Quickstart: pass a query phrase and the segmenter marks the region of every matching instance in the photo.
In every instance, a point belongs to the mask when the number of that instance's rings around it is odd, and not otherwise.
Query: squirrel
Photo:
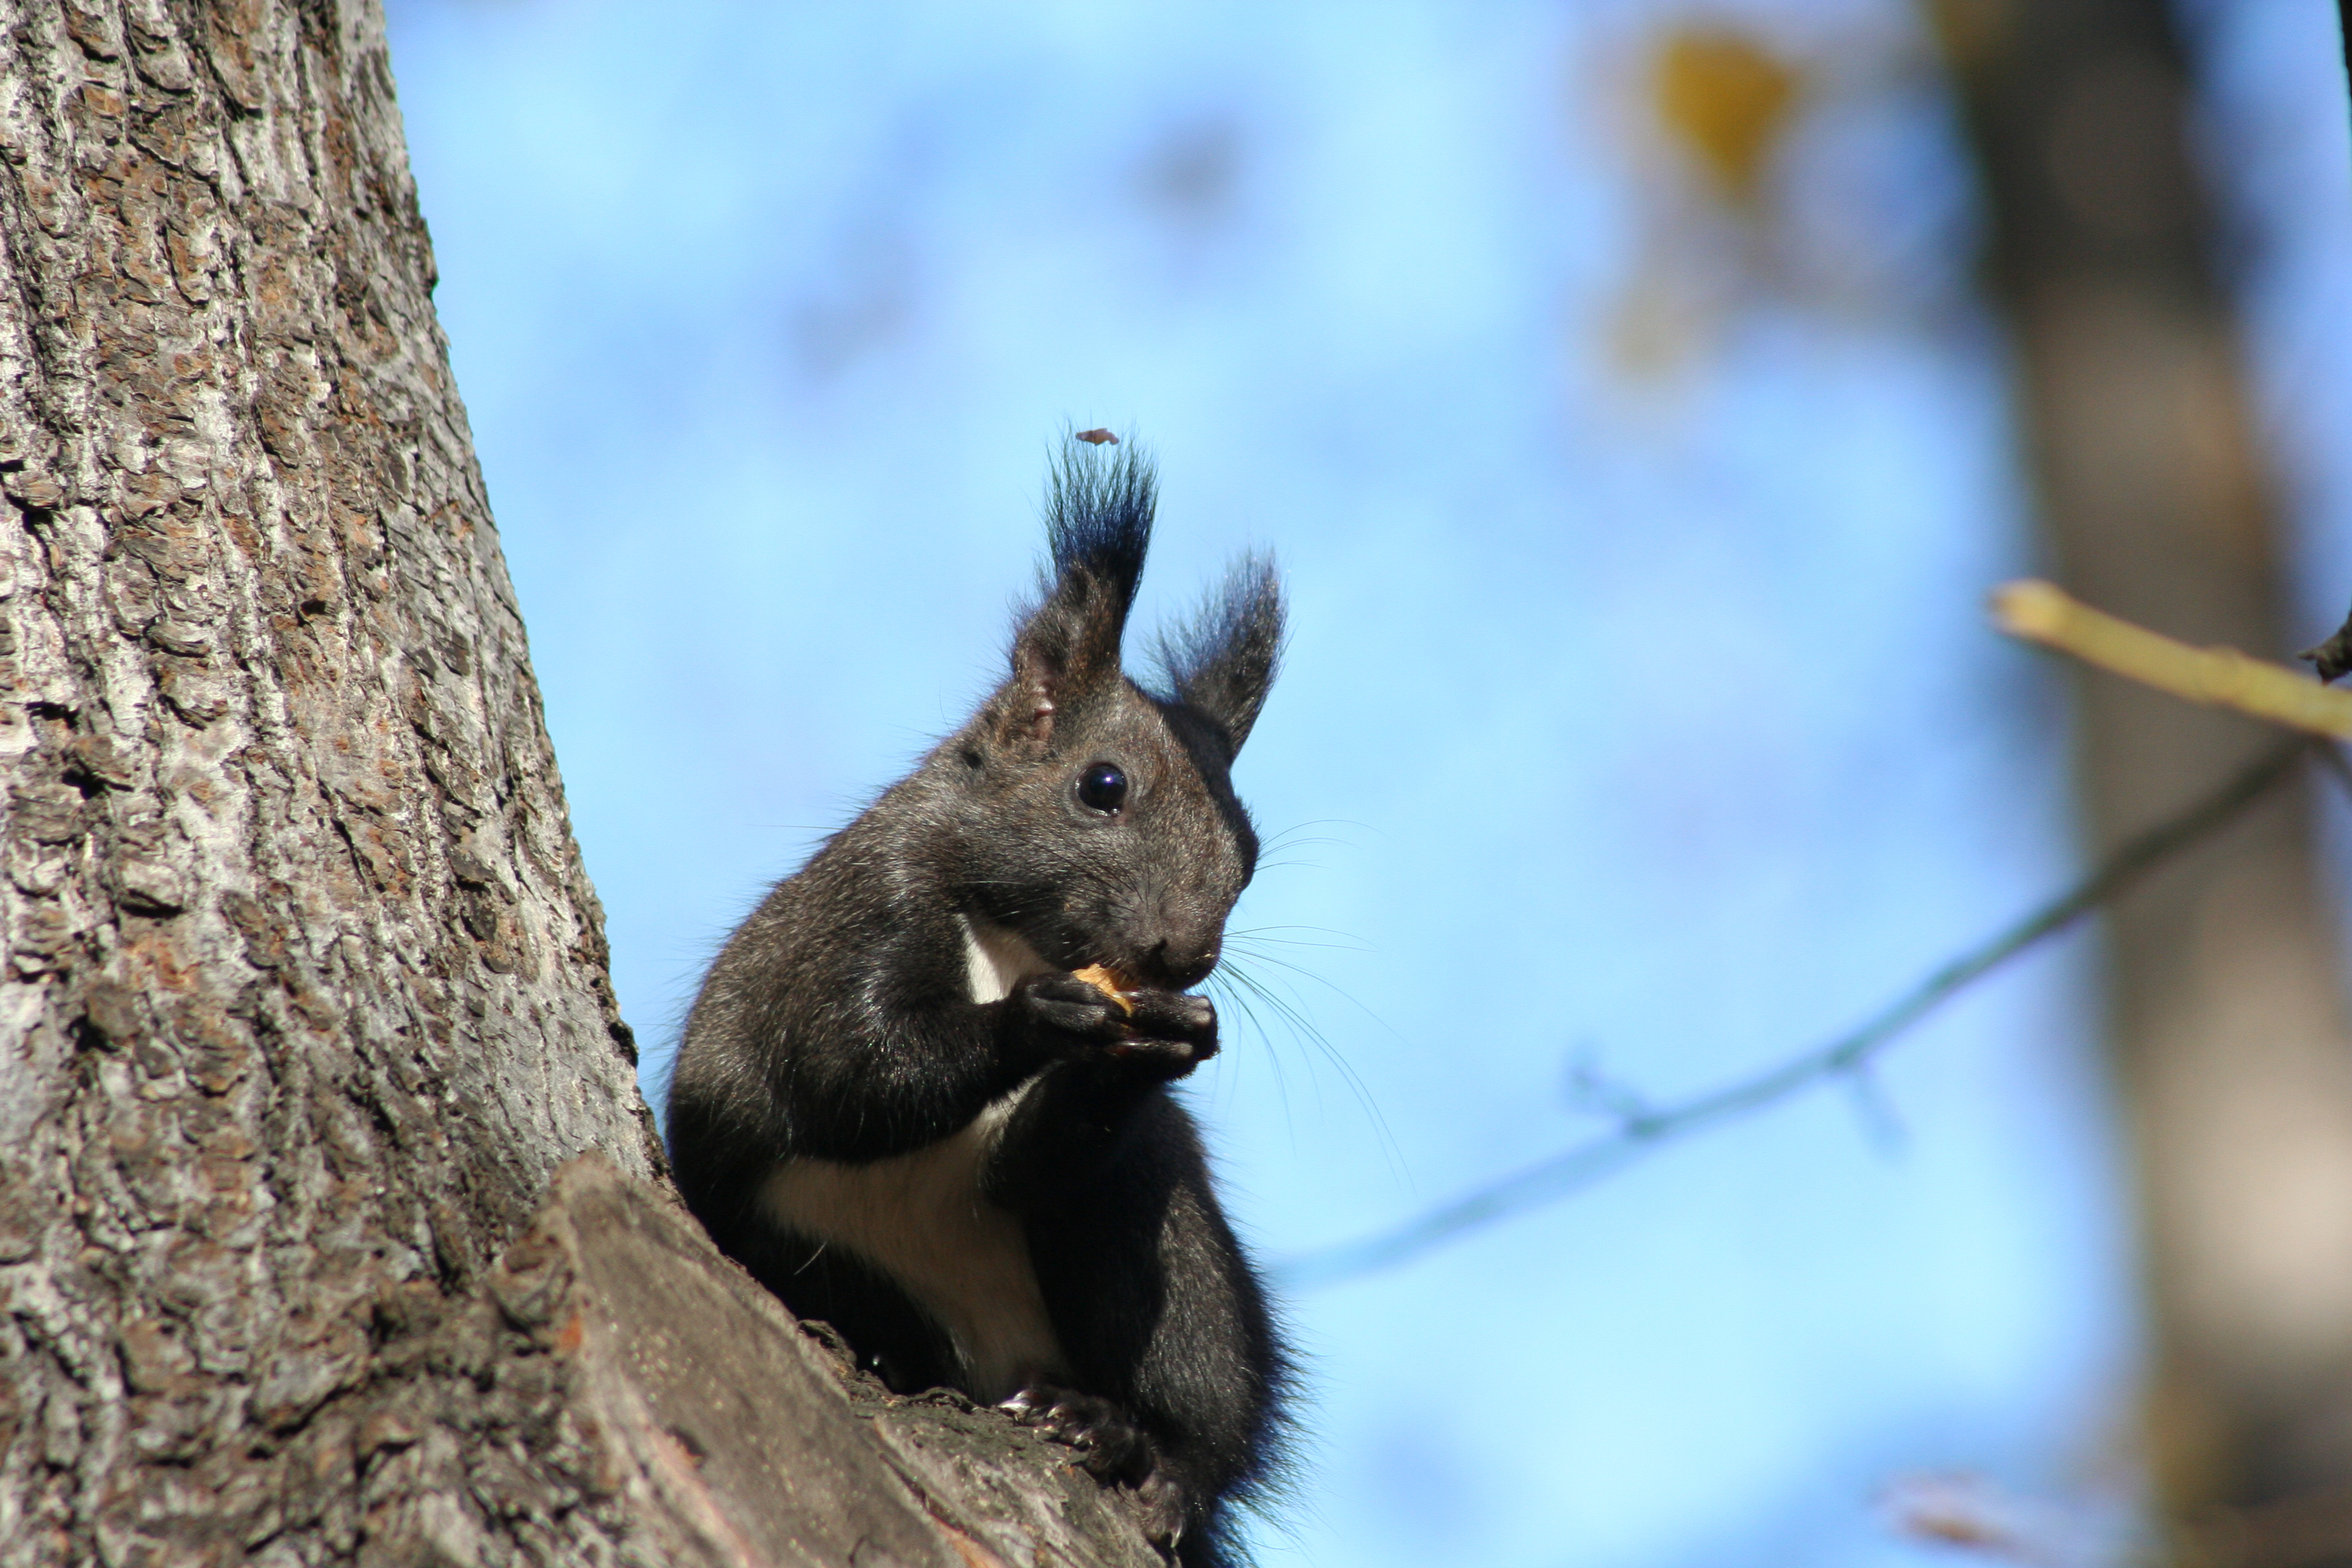
[[[1159,691],[1125,675],[1121,644],[1157,510],[1154,468],[1129,445],[1111,454],[1071,437],[1053,467],[1045,511],[1052,567],[1012,637],[1009,674],[965,723],[769,893],[719,952],[691,1008],[667,1100],[668,1147],[682,1195],[717,1243],[802,1317],[825,1321],[898,1393],[947,1384],[1070,1444],[1097,1478],[1132,1488],[1151,1540],[1190,1568],[1234,1560],[1228,1505],[1260,1497],[1276,1469],[1289,1366],[1265,1288],[1222,1214],[1195,1122],[1169,1088],[1219,1051],[1215,1008],[1189,993],[1217,965],[1228,912],[1255,871],[1259,842],[1228,776],[1274,679],[1283,639],[1282,592],[1270,561],[1244,555],[1192,622],[1158,640]]]

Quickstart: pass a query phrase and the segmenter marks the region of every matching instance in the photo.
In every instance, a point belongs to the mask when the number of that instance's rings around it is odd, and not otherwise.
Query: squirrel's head
[[[1125,626],[1146,555],[1156,505],[1152,465],[1129,446],[1108,452],[1069,440],[1051,477],[1046,511],[1053,565],[1036,603],[1022,616],[1011,647],[1011,675],[933,759],[950,779],[950,878],[964,910],[1020,932],[1047,961],[1067,969],[1100,963],[1150,985],[1180,990],[1202,981],[1216,964],[1227,914],[1256,867],[1257,837],[1230,783],[1229,768],[1254,724],[1276,669],[1284,622],[1278,582],[1269,560],[1243,557],[1190,624],[1157,639],[1157,691],[1129,679],[1121,662]]]

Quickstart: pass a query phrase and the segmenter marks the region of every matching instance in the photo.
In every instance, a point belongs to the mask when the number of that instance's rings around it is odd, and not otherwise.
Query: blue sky
[[[1973,216],[1946,101],[1893,0],[1726,7],[1803,62],[1811,89],[1778,173],[1769,234],[1707,209],[1628,88],[1670,11],[1644,5],[963,5],[393,0],[394,58],[451,341],[588,864],[607,908],[618,989],[655,1083],[701,966],[742,911],[998,678],[1009,605],[1031,577],[1044,457],[1065,420],[1138,430],[1160,456],[1164,497],[1140,625],[1185,606],[1235,550],[1274,549],[1295,602],[1290,660],[1236,775],[1277,851],[1236,915],[1322,1041],[1240,1026],[1194,1087],[1243,1228],[1278,1258],[1374,1229],[1594,1131],[1569,1087],[1576,1060],[1661,1099],[1771,1062],[1848,1025],[2070,876],[2062,684],[1982,626],[1984,591],[2033,563],[2002,396],[2002,345],[1965,286]],[[2088,938],[2041,951],[1938,1016],[1889,1058],[1867,1104],[1837,1090],[1671,1149],[1621,1179],[1375,1278],[1296,1295],[1289,1309],[1312,1371],[1304,1487],[1265,1546],[1273,1564],[1904,1564],[1938,1555],[1888,1533],[1872,1499],[1906,1472],[1979,1470],[2025,1494],[2082,1498],[2113,1485],[2137,1341],[2116,1151],[2089,1031]],[[2344,406],[2346,219],[2293,193],[2347,188],[2324,4],[2251,5],[2216,47],[2214,136],[2259,247],[2258,344],[2320,581],[2352,579],[2345,482],[2324,457]],[[1638,366],[1615,347],[1644,300],[1675,325],[1672,352]]]

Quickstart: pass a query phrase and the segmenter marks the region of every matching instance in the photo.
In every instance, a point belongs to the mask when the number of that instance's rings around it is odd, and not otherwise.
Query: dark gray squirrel
[[[765,897],[714,961],[691,1010],[667,1101],[669,1147],[680,1190],[714,1240],[803,1317],[826,1321],[898,1391],[951,1385],[1069,1442],[1094,1474],[1133,1489],[1152,1538],[1190,1568],[1234,1561],[1228,1505],[1260,1494],[1277,1461],[1287,1363],[1261,1282],[1222,1215],[1194,1121],[1169,1088],[1219,1050],[1215,1009],[1188,992],[1217,965],[1228,912],[1255,871],[1259,843],[1228,775],[1275,677],[1284,626],[1279,584],[1268,561],[1244,556],[1189,626],[1158,640],[1158,692],[1123,672],[1122,637],[1155,518],[1155,473],[1130,444],[1110,452],[1069,439],[1050,476],[1046,521],[1053,570],[1014,631],[1010,673],[965,723]],[[1072,973],[1094,965],[1118,977],[1117,993]]]

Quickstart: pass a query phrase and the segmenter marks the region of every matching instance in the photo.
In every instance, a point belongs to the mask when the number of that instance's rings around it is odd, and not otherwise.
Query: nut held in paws
[[[1136,1005],[1123,994],[1133,987],[1133,981],[1103,964],[1092,964],[1072,972],[1075,978],[1087,982],[1108,993],[1125,1013],[1132,1015]]]

